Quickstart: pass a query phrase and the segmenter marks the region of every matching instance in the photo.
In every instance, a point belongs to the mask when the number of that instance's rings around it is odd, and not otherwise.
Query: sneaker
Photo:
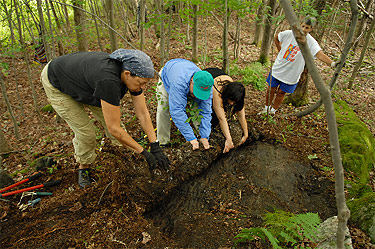
[[[276,111],[276,109],[273,109],[275,108],[269,106],[265,106],[263,110],[257,114],[259,115],[266,114],[267,112],[267,110],[270,115],[274,115]]]
[[[90,186],[92,182],[92,180],[90,176],[90,172],[89,168],[85,169],[79,169],[78,176],[78,183],[81,188],[83,188],[87,186]]]
[[[272,106],[270,110],[269,111],[270,116],[271,115],[275,115],[276,109],[275,110]]]

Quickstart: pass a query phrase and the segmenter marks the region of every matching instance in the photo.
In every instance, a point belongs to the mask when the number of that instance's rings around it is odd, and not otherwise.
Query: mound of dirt
[[[160,248],[168,246],[182,248],[213,248],[233,246],[233,238],[242,228],[262,225],[262,216],[265,212],[280,209],[295,213],[310,212],[318,212],[323,219],[336,214],[333,182],[323,177],[308,164],[297,159],[293,153],[280,146],[263,140],[259,134],[253,134],[247,143],[226,154],[222,154],[223,136],[219,133],[214,133],[211,140],[212,149],[205,151],[191,151],[189,143],[176,148],[167,148],[166,152],[172,161],[171,169],[167,172],[159,170],[149,172],[146,162],[139,156],[109,145],[103,148],[99,161],[108,164],[95,169],[96,183],[91,187],[81,190],[74,184],[76,171],[63,164],[54,176],[64,180],[60,186],[53,189],[54,195],[43,199],[41,204],[22,212],[15,205],[16,196],[11,202],[5,202],[1,209],[3,216],[0,226],[2,231],[0,237],[2,246],[9,248],[66,248],[70,247],[111,248],[124,246],[140,248],[145,247]]]

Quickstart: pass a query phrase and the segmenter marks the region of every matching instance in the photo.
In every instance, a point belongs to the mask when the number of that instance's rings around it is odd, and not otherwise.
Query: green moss
[[[44,112],[47,112],[51,113],[55,111],[54,110],[51,104],[48,104],[44,106],[40,109]]]
[[[369,180],[369,172],[374,168],[375,162],[375,155],[374,151],[375,145],[375,141],[370,130],[367,127],[356,115],[353,110],[349,107],[345,101],[339,100],[335,102],[335,110],[338,127],[339,139],[343,165],[344,169],[353,173],[358,177],[358,181],[363,184],[367,184]]]
[[[365,194],[362,198],[352,200],[347,202],[347,205],[351,212],[350,220],[352,221],[363,230],[371,237],[374,242],[375,240],[375,224],[374,220],[375,214],[375,192]]]
[[[346,181],[346,184],[350,184],[351,186],[351,187],[347,189],[349,193],[349,198],[359,198],[363,196],[368,193],[371,193],[372,191],[371,187],[367,184],[358,183],[350,181]]]

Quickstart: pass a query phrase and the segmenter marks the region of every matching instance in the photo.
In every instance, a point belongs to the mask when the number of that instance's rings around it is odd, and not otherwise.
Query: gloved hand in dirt
[[[145,148],[141,153],[145,158],[148,164],[149,164],[149,168],[151,172],[156,168],[157,162],[157,161],[154,155],[146,150]]]
[[[169,169],[169,167],[170,163],[168,158],[163,152],[160,146],[158,141],[157,141],[150,144],[151,148],[150,151],[154,156],[157,160],[160,166],[165,170]]]

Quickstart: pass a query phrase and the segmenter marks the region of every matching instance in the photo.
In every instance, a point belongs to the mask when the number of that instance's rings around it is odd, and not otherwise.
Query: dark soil
[[[0,248],[205,248],[228,248],[233,246],[234,237],[243,228],[262,225],[264,212],[280,209],[296,213],[317,212],[322,220],[337,214],[334,192],[333,173],[326,120],[322,109],[303,118],[281,115],[295,112],[299,109],[284,104],[277,116],[268,119],[256,114],[263,108],[264,92],[256,90],[250,85],[246,87],[246,113],[251,136],[246,143],[227,154],[221,154],[224,139],[220,132],[213,132],[210,140],[211,149],[207,151],[192,151],[173,126],[172,137],[174,142],[173,147],[164,149],[172,164],[168,172],[157,170],[150,172],[143,157],[126,149],[113,146],[105,139],[100,141],[102,134],[98,132],[98,157],[93,169],[95,184],[85,189],[80,189],[77,184],[77,165],[73,159],[72,133],[66,123],[56,123],[54,113],[41,113],[41,119],[36,115],[24,60],[19,56],[14,65],[9,57],[3,57],[16,71],[10,70],[5,79],[8,95],[19,124],[20,140],[15,139],[12,122],[4,101],[0,101],[1,119],[0,125],[13,152],[4,156],[2,163],[6,171],[16,182],[33,174],[36,169],[29,164],[36,159],[45,156],[53,157],[57,163],[40,170],[44,175],[34,182],[22,184],[22,188],[61,178],[62,183],[58,186],[40,190],[53,192],[53,196],[43,197],[41,202],[22,211],[17,207],[21,194],[3,198],[0,202]],[[374,134],[375,100],[373,82],[368,80],[356,85],[355,91],[336,89],[335,96],[346,99]],[[251,45],[249,25],[244,24],[242,48],[238,66],[244,66],[257,59],[259,49]],[[144,137],[137,121],[133,119],[134,111],[129,99],[125,97],[122,104],[123,120],[129,133],[136,139]],[[48,103],[38,78],[43,66],[31,65],[33,83],[35,87],[39,108]],[[349,223],[355,248],[374,248],[369,239],[363,232]],[[189,58],[190,51],[173,41],[171,45],[171,58]],[[156,70],[160,69],[157,51],[153,44],[148,43],[146,49],[153,59]],[[151,90],[146,95],[150,112],[154,121],[156,106]],[[234,139],[237,144],[241,133],[238,122],[234,121],[230,123]],[[218,34],[211,37],[210,52],[221,46],[219,41],[214,39]],[[266,248],[270,246],[265,243],[255,240],[249,247],[254,248]],[[330,77],[331,70],[321,65],[322,77],[327,81]],[[317,101],[319,95],[311,83],[310,89],[311,101]],[[327,54],[338,56],[333,44]],[[213,60],[206,66],[220,66],[220,62]],[[16,96],[16,80],[20,86],[20,97]],[[25,110],[24,115],[19,108],[22,99]],[[215,25],[208,27],[208,32],[215,32]],[[342,73],[346,74],[352,70],[348,68]],[[23,197],[22,204],[30,199]]]

